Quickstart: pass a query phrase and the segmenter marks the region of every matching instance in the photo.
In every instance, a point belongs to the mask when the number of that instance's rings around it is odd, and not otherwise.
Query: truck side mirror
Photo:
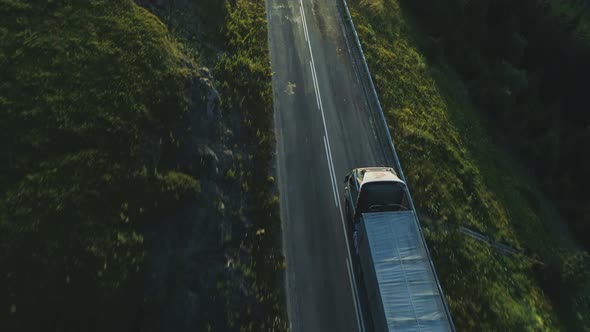
[[[354,170],[352,171],[347,174],[346,175],[344,178],[344,182],[348,182],[348,180],[350,180],[351,175],[352,177],[352,173],[354,173]]]

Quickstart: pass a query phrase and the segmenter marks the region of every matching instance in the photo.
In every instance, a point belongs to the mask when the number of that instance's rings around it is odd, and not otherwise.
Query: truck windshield
[[[403,207],[405,192],[403,184],[396,182],[375,182],[363,185],[360,194],[357,207],[360,213],[368,212],[405,210],[407,208]]]

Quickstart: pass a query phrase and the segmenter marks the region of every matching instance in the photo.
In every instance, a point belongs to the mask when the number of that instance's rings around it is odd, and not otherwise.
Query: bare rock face
[[[195,135],[199,137],[218,138],[221,132],[221,120],[220,101],[219,94],[215,88],[213,77],[208,68],[201,68],[196,76],[191,77],[187,82],[187,93],[189,105],[190,123]]]
[[[214,80],[208,68],[201,68],[196,75],[190,77],[186,84],[186,94],[188,102],[188,112],[179,129],[174,136],[181,137],[177,160],[177,164],[181,170],[198,179],[205,177],[211,180],[217,180],[223,170],[218,157],[224,152],[223,141],[224,134],[227,130],[224,125],[221,112],[219,95],[214,86]],[[184,129],[188,123],[188,132]]]
[[[201,84],[202,84],[208,87],[207,102],[207,107],[206,112],[209,119],[219,118],[221,116],[220,112],[219,103],[219,95],[213,84],[213,78],[208,68],[204,67],[199,70]]]
[[[244,200],[231,196],[236,186],[224,180],[227,170],[233,166],[234,154],[228,146],[235,144],[232,133],[225,123],[220,110],[220,97],[214,86],[214,78],[208,68],[200,68],[195,74],[187,79],[185,91],[189,109],[174,134],[179,143],[174,160],[179,169],[199,180],[201,184],[201,192],[198,198],[177,211],[172,211],[169,216],[146,227],[143,231],[146,247],[146,267],[144,297],[144,313],[141,319],[142,330],[148,332],[173,331],[194,331],[207,324],[204,319],[213,320],[214,326],[225,326],[222,320],[211,301],[219,297],[217,293],[220,280],[240,280],[234,265],[236,258],[227,249],[227,244],[239,230],[232,226],[233,211],[239,211]],[[243,285],[242,293],[248,291]],[[236,282],[236,288],[241,282]]]
[[[196,155],[199,159],[201,167],[205,170],[204,175],[212,179],[217,179],[219,174],[219,160],[215,151],[213,151],[208,145],[202,144],[197,147]]]

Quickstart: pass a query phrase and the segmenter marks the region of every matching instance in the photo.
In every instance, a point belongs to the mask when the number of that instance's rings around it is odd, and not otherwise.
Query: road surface
[[[287,308],[293,331],[359,331],[363,319],[355,303],[358,298],[350,268],[349,243],[345,236],[343,214],[343,178],[352,168],[366,166],[393,165],[393,158],[386,155],[383,140],[374,126],[382,126],[375,113],[368,105],[360,70],[351,52],[358,52],[345,32],[339,8],[339,0],[267,0],[269,39],[273,77],[273,88],[277,142],[277,168],[283,227],[283,243],[287,266],[286,272]]]

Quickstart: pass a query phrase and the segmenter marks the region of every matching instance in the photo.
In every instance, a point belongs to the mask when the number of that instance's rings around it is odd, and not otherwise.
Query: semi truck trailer
[[[389,167],[367,167],[354,169],[345,178],[345,208],[350,234],[354,244],[352,248],[355,268],[358,276],[358,287],[363,295],[362,306],[366,306],[363,311],[368,313],[364,320],[373,331],[455,331],[454,326],[415,212],[411,208],[408,201],[409,196],[407,186],[397,175],[394,169]]]

